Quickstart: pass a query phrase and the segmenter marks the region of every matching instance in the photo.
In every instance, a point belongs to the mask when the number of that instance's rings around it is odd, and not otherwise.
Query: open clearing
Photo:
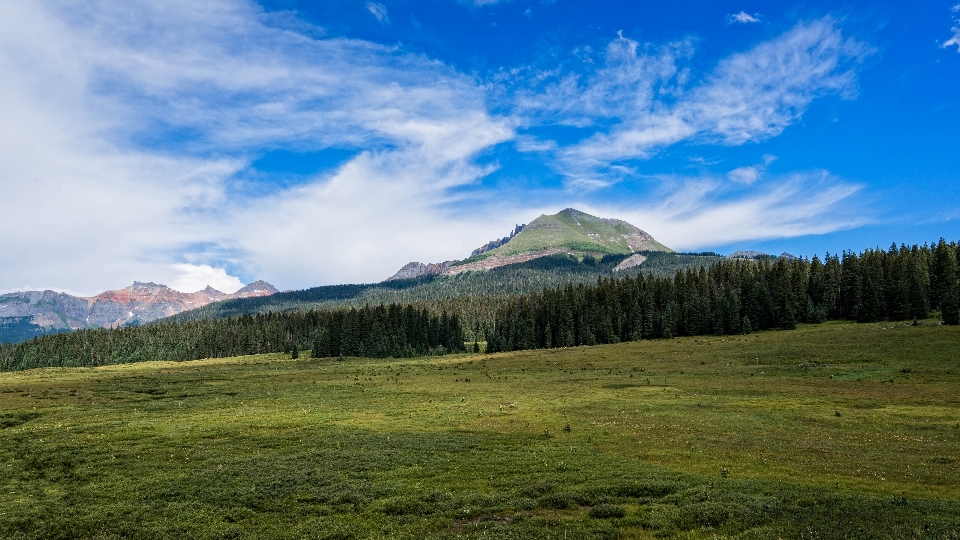
[[[452,538],[717,538],[957,538],[960,531],[960,327],[833,323],[733,337],[688,338],[542,351],[397,360],[289,358],[269,355],[179,363],[159,362],[86,369],[48,369],[0,375],[0,538]]]

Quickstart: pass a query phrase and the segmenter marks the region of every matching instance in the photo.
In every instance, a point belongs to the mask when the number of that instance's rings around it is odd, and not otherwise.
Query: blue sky
[[[757,250],[805,255],[960,237],[960,5],[948,2],[778,2],[364,1],[349,2],[212,0],[208,2],[43,1],[0,5],[0,138],[0,179],[5,197],[0,220],[0,290],[48,288],[89,295],[138,280],[162,282],[184,291],[210,285],[228,291],[256,278],[284,288],[381,280],[410,260],[432,262],[453,259],[539,215],[570,207],[630,221],[677,250]]]

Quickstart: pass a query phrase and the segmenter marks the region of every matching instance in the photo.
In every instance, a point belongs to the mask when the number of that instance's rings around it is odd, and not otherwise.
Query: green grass
[[[581,254],[588,253],[601,256],[605,254],[629,254],[634,251],[622,236],[631,232],[632,226],[623,222],[609,222],[602,219],[576,210],[566,209],[554,215],[542,215],[532,222],[507,244],[463,262],[482,259],[496,254],[506,256],[539,251],[554,248],[576,252]],[[645,250],[672,252],[672,250],[655,241],[650,241]]]
[[[399,360],[288,358],[272,355],[180,363],[149,363],[88,369],[49,369],[0,375],[0,538],[593,538],[957,538],[960,521],[960,327],[830,323],[786,332],[722,338],[692,338],[520,353]]]

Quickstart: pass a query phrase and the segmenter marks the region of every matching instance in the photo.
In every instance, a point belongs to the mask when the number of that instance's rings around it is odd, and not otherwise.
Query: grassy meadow
[[[0,538],[657,538],[957,538],[960,533],[960,327],[832,322],[798,329],[730,337],[691,338],[491,355],[474,354],[400,360],[291,358],[267,355],[178,363],[156,362],[85,369],[46,369],[0,375]]]

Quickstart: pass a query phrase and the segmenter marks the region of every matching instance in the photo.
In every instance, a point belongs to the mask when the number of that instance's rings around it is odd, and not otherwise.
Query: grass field
[[[180,363],[149,363],[89,369],[41,370],[0,375],[0,538],[628,538],[957,538],[960,531],[960,327],[834,323],[738,337],[693,338],[493,355],[468,355],[400,360],[287,358],[271,355]]]

